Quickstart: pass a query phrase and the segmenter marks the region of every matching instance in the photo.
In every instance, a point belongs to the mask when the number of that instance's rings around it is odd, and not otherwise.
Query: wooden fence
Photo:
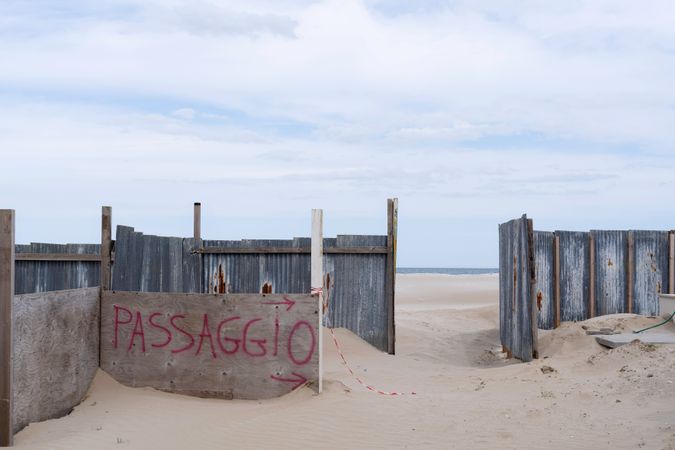
[[[596,316],[619,313],[631,313],[653,316],[660,314],[658,296],[662,293],[675,293],[675,231],[593,230],[589,232],[563,231],[533,231],[532,240],[525,243],[522,233],[524,217],[499,226],[500,262],[500,335],[505,349],[521,359],[528,360],[533,332],[536,340],[536,328],[553,329],[565,321],[582,321]],[[515,321],[519,312],[531,307],[535,308],[536,325],[530,330],[525,316]],[[530,264],[534,276],[532,293],[517,283],[529,269]],[[532,254],[531,263],[524,257],[528,252]],[[530,248],[522,248],[524,243]],[[536,342],[533,348],[536,355]]]
[[[322,331],[325,294],[329,326],[347,326],[372,344],[393,354],[395,337],[393,324],[397,205],[396,199],[388,201],[388,236],[339,236],[335,239],[322,239],[322,211],[312,211],[312,237],[287,241],[219,241],[201,240],[201,206],[195,204],[195,235],[191,238],[166,238],[143,235],[128,227],[119,227],[117,241],[111,240],[111,208],[102,208],[101,245],[71,244],[63,246],[48,244],[14,245],[14,210],[0,210],[0,445],[11,445],[14,433],[30,422],[63,415],[81,401],[99,364],[122,383],[134,386],[148,386],[186,394],[224,398],[266,398],[282,394],[308,382],[320,393],[322,384]],[[39,343],[29,336],[28,330],[40,330]],[[182,351],[163,343],[168,337]],[[51,343],[43,349],[39,345],[45,342]],[[97,282],[101,287],[87,288]]]

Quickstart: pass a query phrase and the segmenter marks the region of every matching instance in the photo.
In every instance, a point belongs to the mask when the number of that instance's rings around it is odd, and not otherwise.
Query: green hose
[[[647,330],[654,328],[659,327],[669,322],[675,315],[675,310],[670,316],[669,318],[662,322],[658,324],[650,326],[640,330],[634,331],[632,332],[635,333],[640,333]]]

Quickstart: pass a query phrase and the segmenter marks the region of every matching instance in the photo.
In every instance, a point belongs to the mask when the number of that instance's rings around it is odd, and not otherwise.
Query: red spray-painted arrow
[[[296,302],[285,295],[283,298],[284,301],[280,302],[264,302],[261,304],[274,305],[287,305],[286,311],[290,311],[293,306],[294,306]]]
[[[308,382],[307,378],[300,374],[293,372],[292,374],[295,378],[285,378],[273,375],[270,375],[272,379],[283,382],[295,383],[292,390],[294,390]]]

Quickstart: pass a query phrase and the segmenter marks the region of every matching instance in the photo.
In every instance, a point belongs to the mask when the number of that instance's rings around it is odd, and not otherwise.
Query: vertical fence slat
[[[627,261],[627,248],[628,234],[624,231],[591,230],[590,234],[591,238],[591,254],[595,255],[595,263],[591,270],[591,279],[595,281],[589,292],[595,296],[593,304],[595,308],[595,315],[599,316],[626,312],[626,305],[627,285],[626,281]]]
[[[669,263],[668,265],[669,269],[668,294],[675,294],[675,231],[670,231],[668,239],[669,241]]]
[[[634,262],[631,267],[633,277],[632,300],[632,312],[643,315],[653,316],[659,314],[659,301],[658,294],[665,292],[668,281],[668,233],[664,231],[653,231],[637,230],[632,232],[633,236],[633,252]]]
[[[323,210],[319,209],[312,209],[312,217],[311,254],[311,285],[312,289],[319,289],[317,297],[318,320],[319,364],[318,387],[318,392],[321,393],[323,386],[323,283]]]
[[[634,280],[633,278],[635,270],[634,267],[634,235],[633,231],[628,231],[627,250],[627,256],[628,262],[626,272],[626,282],[627,286],[626,301],[626,313],[633,313],[633,284]]]
[[[388,199],[387,206],[388,225],[387,228],[387,249],[386,272],[386,291],[387,311],[388,333],[388,354],[395,354],[395,299],[396,255],[397,233],[398,209],[398,199]]]
[[[560,240],[560,295],[561,321],[581,321],[588,319],[589,271],[589,232],[555,231]]]
[[[550,232],[534,231],[535,271],[536,269],[535,282],[535,298],[537,302],[538,316],[538,327],[542,329],[552,329],[555,325],[555,296],[554,254],[554,234]]]
[[[13,210],[0,210],[0,446],[13,446],[13,346],[13,314],[12,307],[15,290],[15,216]]]
[[[111,260],[112,228],[112,208],[108,206],[103,206],[102,209],[101,232],[101,246],[100,251],[101,255],[100,270],[100,285],[102,290],[110,290],[111,284]]]

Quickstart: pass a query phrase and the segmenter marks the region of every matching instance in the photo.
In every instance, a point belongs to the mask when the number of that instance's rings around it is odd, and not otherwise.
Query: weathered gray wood
[[[101,256],[93,254],[76,254],[54,253],[16,253],[16,261],[50,261],[73,262],[83,261],[96,262],[101,261]]]
[[[13,351],[14,347],[13,300],[15,289],[15,215],[14,210],[0,210],[0,446],[13,446],[14,425],[13,412]]]
[[[659,314],[659,304],[658,295],[665,292],[668,281],[668,233],[664,231],[657,231],[637,230],[632,232],[633,236],[634,262],[632,266],[633,280],[632,290],[633,300],[633,308],[632,312],[643,315],[654,316]]]
[[[538,328],[545,329],[552,329],[555,325],[555,305],[554,296],[555,285],[554,263],[553,259],[554,255],[554,234],[550,232],[534,231],[534,238],[535,266],[536,271],[535,298],[537,303],[538,315]]]
[[[199,293],[203,292],[202,285],[202,256],[194,252],[196,249],[202,246],[202,240],[188,239],[183,239],[182,266],[182,292],[189,293]]]
[[[669,243],[669,263],[668,265],[669,269],[669,273],[668,280],[669,278],[668,287],[668,294],[675,294],[675,231],[670,231],[668,235]]]
[[[651,333],[641,333],[637,334],[633,333],[627,334],[621,334],[601,336],[596,336],[596,341],[603,346],[610,348],[614,348],[625,345],[637,340],[645,344],[653,344],[657,345],[664,344],[675,344],[675,333],[661,332],[653,332]]]
[[[215,247],[205,247],[194,250],[196,253],[205,254],[311,254],[311,248],[307,247]],[[387,254],[389,250],[384,246],[362,246],[364,247],[341,248],[325,248],[324,253],[331,254]]]
[[[591,318],[595,317],[596,313],[596,258],[595,241],[595,237],[592,231],[589,235],[589,306],[588,304],[589,312],[589,317]]]
[[[108,206],[103,206],[102,209],[101,234],[100,277],[100,287],[104,290],[109,290],[111,286],[111,258],[112,236],[112,208]]]
[[[194,221],[193,228],[193,237],[196,241],[201,239],[201,203],[195,201],[194,206],[194,212],[193,216]]]
[[[595,307],[589,316],[613,314],[626,312],[626,305],[627,287],[626,278],[628,259],[628,232],[621,231],[591,230],[590,235],[591,240],[590,249],[595,255],[596,264],[589,271],[595,281],[594,285],[590,289],[590,294],[594,294],[594,301],[590,304]]]
[[[30,423],[67,415],[72,408],[82,402],[99,365],[99,287],[91,288],[19,295],[13,300],[15,325],[14,344],[14,407],[13,411],[15,433]]]
[[[396,271],[397,232],[398,218],[398,199],[394,198],[387,201],[387,249],[386,272],[386,290],[385,292],[387,304],[388,345],[387,349],[389,354],[395,354],[395,293]]]
[[[634,288],[635,260],[634,237],[634,231],[628,231],[627,252],[627,257],[628,261],[626,275],[627,292],[626,299],[626,313],[632,313],[633,311],[634,296],[633,298]]]
[[[319,209],[312,209],[311,233],[311,279],[312,293],[316,295],[317,301],[318,319],[317,323],[318,337],[319,341],[323,342],[323,314],[324,298],[323,289],[324,285],[323,268],[323,210]],[[322,377],[323,371],[323,361],[322,346],[319,346],[318,391],[321,394],[323,387],[323,381]]]
[[[576,321],[587,320],[589,313],[588,302],[589,290],[589,233],[583,232],[556,231],[560,244],[560,304],[562,321]]]
[[[503,348],[511,355],[526,362],[537,357],[537,312],[536,303],[533,297],[535,272],[534,267],[533,232],[531,223],[524,214],[522,218],[499,225],[500,241],[500,333]]]
[[[172,392],[205,397],[255,399],[269,398],[282,395],[303,384],[304,378],[317,388],[319,372],[318,305],[315,297],[308,294],[237,295],[142,293],[109,291],[103,293],[101,332],[101,367],[121,383],[136,387],[147,386]]]

